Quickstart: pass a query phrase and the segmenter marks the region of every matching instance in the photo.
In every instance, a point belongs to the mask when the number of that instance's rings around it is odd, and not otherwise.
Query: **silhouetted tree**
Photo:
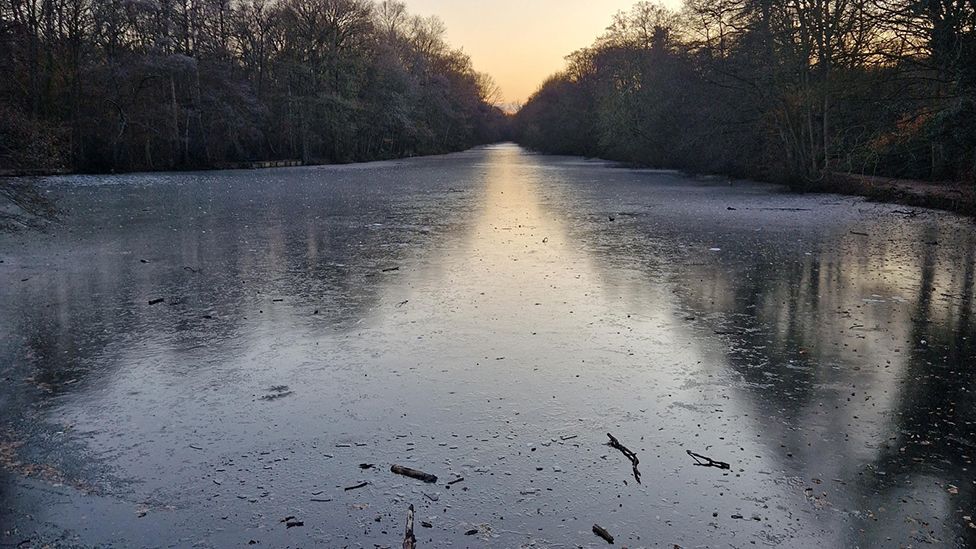
[[[593,45],[570,56],[569,70],[548,80],[517,115],[519,139],[530,147],[553,152],[595,155],[649,165],[711,171],[813,185],[838,172],[963,181],[976,179],[976,2],[968,0],[689,0],[679,13],[645,1],[615,17],[607,31]]]
[[[489,79],[473,70],[469,58],[445,44],[443,23],[436,19],[409,16],[403,2],[359,0],[0,0],[0,67],[6,76],[0,83],[0,170],[27,171],[33,169],[130,170],[217,166],[243,160],[299,158],[309,162],[341,162],[462,149],[500,135],[507,120],[497,106],[497,89]]]

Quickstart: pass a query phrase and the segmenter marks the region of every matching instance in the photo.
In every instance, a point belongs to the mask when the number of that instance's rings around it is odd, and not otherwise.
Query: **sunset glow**
[[[476,68],[493,76],[500,87],[507,103],[525,101],[538,87],[546,77],[563,69],[565,56],[580,48],[590,45],[595,37],[603,33],[617,11],[630,9],[635,0],[497,0],[490,2],[478,0],[407,0],[409,11],[421,15],[437,15],[446,23],[448,39],[452,46],[461,48],[470,55]],[[680,0],[665,0],[663,4],[675,9],[680,6]]]

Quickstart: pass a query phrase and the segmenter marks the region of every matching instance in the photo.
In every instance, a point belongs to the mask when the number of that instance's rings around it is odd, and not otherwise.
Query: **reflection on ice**
[[[976,543],[970,516],[976,490],[970,470],[974,448],[972,382],[976,237],[968,222],[933,212],[902,220],[890,208],[837,197],[786,195],[769,186],[690,179],[677,173],[624,170],[593,161],[539,156],[505,144],[448,156],[352,167],[59,179],[49,183],[73,214],[54,234],[2,236],[0,332],[2,371],[0,438],[0,531],[49,542],[67,533],[84,544],[166,542],[350,545],[396,545],[407,504],[417,506],[418,539],[426,545],[551,546],[599,543],[590,530],[597,521],[622,544],[883,546],[929,542],[959,547]],[[636,485],[625,457],[605,445],[608,430],[639,455],[644,483]],[[429,471],[444,481],[432,487],[388,473],[393,462]],[[695,467],[687,450],[731,463],[732,471]],[[305,527],[284,528],[285,516],[298,516]]]

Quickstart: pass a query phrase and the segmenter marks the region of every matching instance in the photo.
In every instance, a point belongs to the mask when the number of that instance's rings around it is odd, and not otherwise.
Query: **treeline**
[[[644,165],[721,173],[813,186],[834,174],[847,173],[972,183],[976,177],[976,0],[688,0],[678,12],[645,1],[616,16],[608,30],[592,46],[569,55],[566,71],[549,79],[517,114],[518,139],[527,146],[549,152],[596,156]]]
[[[403,2],[360,0],[0,0],[0,170],[64,168],[91,171],[211,167],[230,162],[275,159],[298,159],[308,162],[345,162],[451,151],[499,139],[508,117],[496,107],[498,90],[489,77],[475,71],[468,56],[446,45],[441,21],[409,15]]]

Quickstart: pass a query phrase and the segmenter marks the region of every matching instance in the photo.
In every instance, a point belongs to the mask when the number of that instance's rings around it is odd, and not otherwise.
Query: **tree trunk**
[[[174,167],[183,164],[186,160],[180,158],[182,148],[180,142],[179,111],[179,107],[177,99],[175,81],[175,77],[171,74],[170,80],[171,88],[172,112],[172,144],[173,158],[172,163]]]

